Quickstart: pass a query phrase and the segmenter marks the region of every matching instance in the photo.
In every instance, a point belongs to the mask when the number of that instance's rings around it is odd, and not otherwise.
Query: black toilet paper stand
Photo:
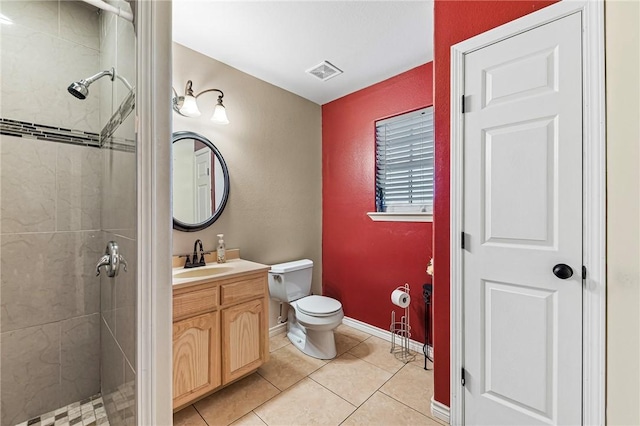
[[[424,369],[427,370],[427,359],[433,363],[433,356],[429,354],[429,341],[431,336],[430,323],[431,299],[433,287],[431,283],[424,283],[423,286],[423,297],[425,306],[424,317],[425,341],[423,346],[424,362]]]

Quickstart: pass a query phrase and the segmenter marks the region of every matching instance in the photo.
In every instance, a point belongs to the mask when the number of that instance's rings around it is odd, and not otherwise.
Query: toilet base
[[[329,330],[312,330],[301,325],[290,312],[287,327],[287,336],[291,343],[304,353],[312,357],[320,359],[334,359],[337,353],[335,342],[335,338],[333,329]]]
[[[335,358],[337,353],[335,344],[335,340],[333,331],[323,331],[317,332],[307,329],[305,334],[299,327],[288,331],[287,336],[294,346],[295,346],[304,353],[312,357],[325,360]]]

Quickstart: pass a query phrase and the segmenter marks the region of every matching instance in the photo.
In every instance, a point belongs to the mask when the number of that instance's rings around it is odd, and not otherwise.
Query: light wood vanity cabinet
[[[265,338],[268,334],[260,331],[265,329],[265,307],[262,300],[253,300],[222,310],[223,368],[222,375],[224,382],[229,382],[241,377],[250,372],[257,369],[262,363],[266,353]]]
[[[173,409],[177,410],[214,391],[254,371],[268,359],[268,324],[266,315],[268,295],[267,273],[268,266],[257,272],[250,272],[228,278],[216,278],[190,286],[174,287],[173,294]]]
[[[183,405],[208,393],[221,385],[220,362],[219,312],[215,311],[202,315],[174,322],[173,327],[173,384],[174,408]]]

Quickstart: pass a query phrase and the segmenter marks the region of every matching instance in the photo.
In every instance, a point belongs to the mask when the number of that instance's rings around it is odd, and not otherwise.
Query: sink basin
[[[186,269],[178,271],[173,273],[173,277],[177,279],[194,278],[204,278],[218,275],[224,273],[230,272],[233,268],[230,266],[216,266],[209,267],[203,267],[190,269]]]

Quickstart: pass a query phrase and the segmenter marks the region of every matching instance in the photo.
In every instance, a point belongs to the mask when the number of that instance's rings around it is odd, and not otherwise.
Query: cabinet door
[[[266,353],[266,327],[265,308],[262,298],[244,303],[222,310],[223,361],[223,383],[227,383],[242,376],[259,367],[265,359]]]
[[[219,312],[216,311],[179,321],[173,323],[173,405],[175,409],[203,395],[221,385],[220,361]]]

